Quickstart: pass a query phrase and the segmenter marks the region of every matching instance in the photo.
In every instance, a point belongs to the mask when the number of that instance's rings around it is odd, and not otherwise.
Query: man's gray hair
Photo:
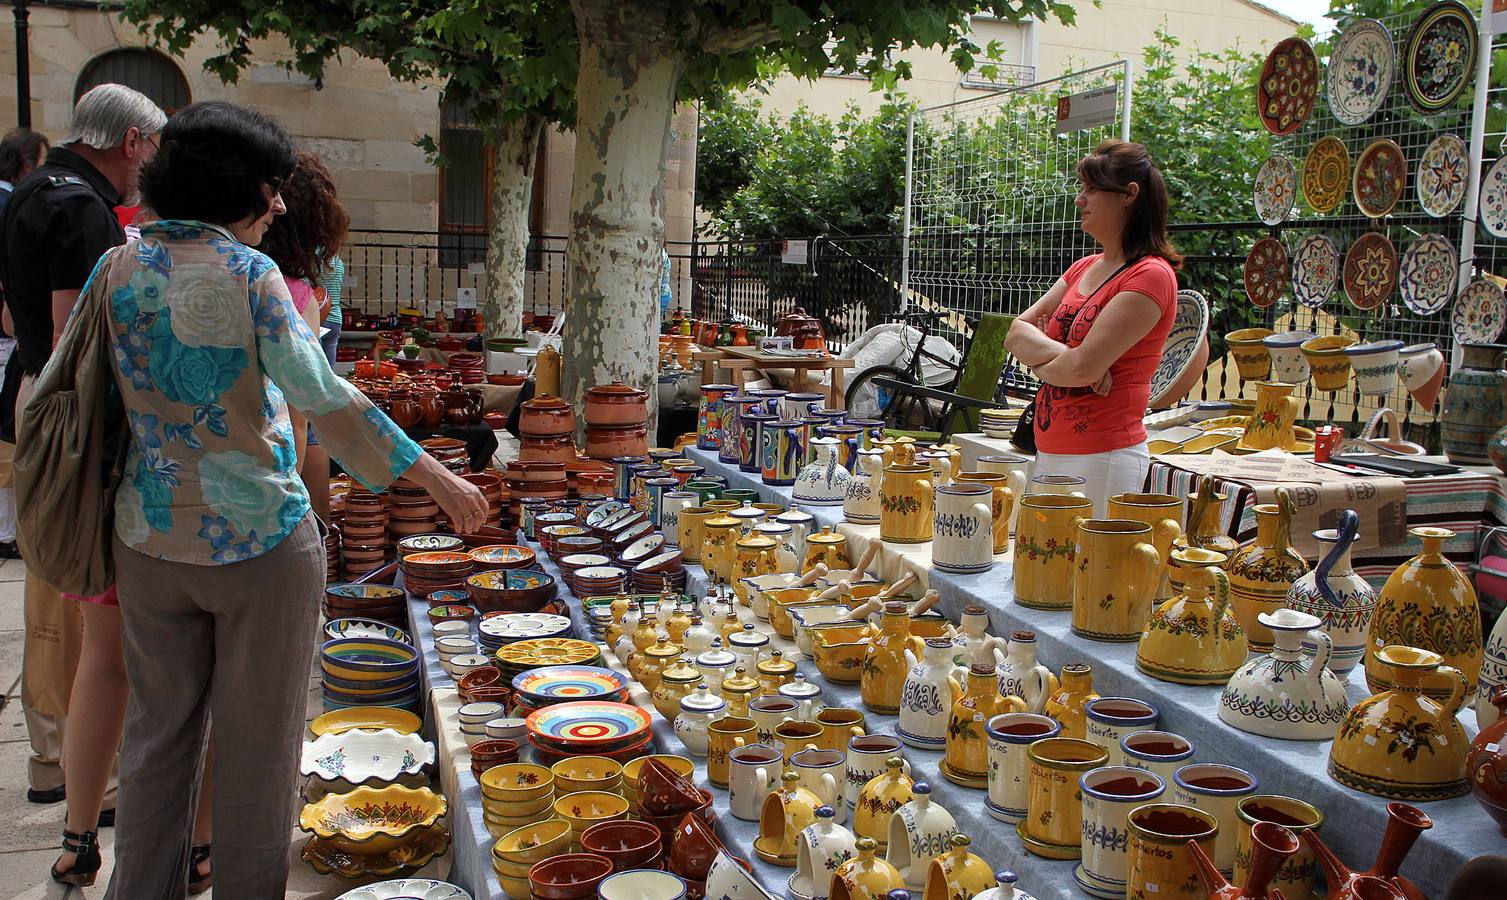
[[[70,129],[60,145],[80,143],[98,150],[113,148],[121,144],[130,128],[137,128],[143,137],[160,132],[167,122],[167,116],[149,97],[122,84],[108,83],[93,87],[81,97],[74,108]]]

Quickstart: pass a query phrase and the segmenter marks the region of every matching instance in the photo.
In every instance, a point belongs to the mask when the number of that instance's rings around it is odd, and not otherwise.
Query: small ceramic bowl
[[[665,871],[655,871],[640,867],[630,870],[618,871],[601,880],[597,888],[599,900],[683,900],[690,890],[690,883],[676,874]]]
[[[502,704],[505,708],[512,702],[513,694],[512,688],[498,684],[475,688],[470,691],[470,702],[479,703],[488,702]]]
[[[569,823],[559,819],[551,819],[523,827],[508,833],[497,840],[492,849],[493,858],[515,864],[529,865],[548,859],[561,853],[569,847],[571,831]]]
[[[533,896],[542,900],[582,900],[595,895],[599,883],[612,872],[612,862],[604,857],[587,853],[561,855],[535,864],[530,870],[528,880]]]
[[[629,808],[628,802],[621,796],[605,792],[590,791],[571,794],[556,798],[554,805],[555,814],[570,823],[576,836],[599,822],[627,819]]]
[[[451,636],[468,637],[472,631],[468,620],[446,620],[433,624],[432,631],[436,638]]]
[[[693,777],[695,764],[692,760],[683,757],[668,755],[653,755],[636,758],[622,765],[622,773],[625,792],[630,789],[637,796],[639,776],[643,766],[648,759],[653,759],[663,764],[676,774],[688,779]]]
[[[326,639],[333,640],[348,638],[379,638],[413,644],[412,638],[406,631],[386,623],[368,619],[356,618],[337,618],[327,623],[325,629]]]
[[[525,763],[515,763],[496,767],[488,770],[480,781],[483,797],[499,801],[528,800],[552,794],[554,790],[553,775],[546,767]]]
[[[494,666],[482,666],[468,672],[455,682],[457,691],[467,701],[468,705],[477,701],[469,699],[470,692],[477,688],[484,687],[496,684],[502,679],[502,671]]]
[[[428,611],[428,615],[431,622],[436,624],[445,621],[468,621],[476,616],[476,612],[472,607],[463,605],[442,605],[431,607]]]
[[[556,799],[551,794],[529,800],[509,800],[505,801],[483,800],[484,807],[491,812],[495,818],[500,819],[530,817],[535,819],[552,817],[552,813],[541,817],[540,814],[550,810]]]
[[[584,851],[598,854],[612,860],[615,871],[646,868],[652,868],[662,855],[662,836],[657,827],[649,823],[635,820],[615,820],[595,824],[579,835],[579,843]]]
[[[477,642],[472,639],[458,636],[440,638],[435,641],[435,647],[438,654],[441,658],[452,657],[468,654],[475,654],[478,648]]]
[[[583,792],[613,792],[621,788],[622,768],[617,762],[603,757],[582,756],[556,762],[550,769],[555,775],[557,793],[561,795]]]
[[[491,737],[499,739],[522,740],[527,734],[527,724],[525,719],[517,718],[495,718],[485,723],[487,734]]]
[[[496,718],[504,711],[502,705],[494,702],[485,702],[481,703],[471,703],[461,706],[458,712],[460,720],[463,725],[473,725],[477,731],[484,734],[486,723]]]

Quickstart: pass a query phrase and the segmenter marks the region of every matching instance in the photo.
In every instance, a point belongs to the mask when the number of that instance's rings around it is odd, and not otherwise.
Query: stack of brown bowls
[[[327,564],[327,583],[332,583],[338,581],[340,577],[340,550],[341,530],[339,526],[332,525],[325,536],[324,541]]]
[[[479,353],[460,352],[451,354],[447,360],[448,368],[462,384],[479,384],[486,382],[486,376],[483,357]]]
[[[592,566],[578,569],[573,573],[574,591],[577,597],[583,600],[593,597],[610,596],[623,593],[627,582],[627,571],[617,566]]]
[[[504,507],[503,500],[503,481],[501,476],[493,472],[465,473],[462,478],[480,489],[487,501],[489,509],[487,523],[493,525],[501,525]]]
[[[674,549],[647,558],[634,565],[630,574],[631,583],[635,590],[642,593],[684,593],[687,575],[683,565],[682,550]]]
[[[463,474],[470,471],[470,462],[466,443],[459,439],[447,437],[432,437],[418,441],[420,446],[444,466],[457,474]]]
[[[512,570],[532,567],[536,560],[536,553],[526,546],[507,544],[494,544],[474,548],[469,551],[476,572],[504,569]]]
[[[388,537],[394,545],[407,537],[435,532],[439,507],[428,491],[416,483],[399,477],[388,488]]]
[[[572,462],[577,456],[574,441],[575,417],[573,407],[561,398],[544,394],[521,404],[519,420],[520,443],[519,460],[525,462],[545,461],[563,463]]]
[[[465,590],[465,578],[472,574],[475,566],[468,553],[453,551],[432,551],[412,554],[403,558],[399,563],[404,579],[404,586],[411,595],[424,598],[435,592],[447,590]]]
[[[379,567],[384,563],[388,546],[387,534],[389,514],[383,497],[354,484],[346,494],[345,516],[342,528],[341,550],[347,577],[357,578]]]
[[[619,382],[590,388],[586,393],[584,413],[586,423],[585,456],[597,460],[608,461],[617,456],[641,456],[647,453],[648,392]]]
[[[521,518],[520,498],[533,497],[553,500],[566,497],[568,490],[565,463],[552,461],[526,461],[520,459],[508,463],[505,475],[510,501],[509,512],[516,521]]]
[[[612,561],[608,556],[595,553],[579,553],[560,556],[558,563],[564,580],[568,589],[574,594],[576,590],[574,582],[574,573],[581,568],[612,565]]]
[[[505,739],[488,739],[472,745],[470,751],[473,776],[479,779],[486,770],[493,767],[518,762],[520,747],[516,741]]]
[[[327,587],[323,607],[325,618],[332,620],[342,618],[359,618],[377,621],[401,627],[407,627],[407,614],[406,601],[401,590],[387,585],[361,584],[335,584]]]
[[[570,524],[551,524],[536,528],[536,534],[542,547],[551,558],[557,562],[563,554],[557,547],[555,543],[557,539],[569,536],[581,536],[591,534],[590,529],[582,525]]]

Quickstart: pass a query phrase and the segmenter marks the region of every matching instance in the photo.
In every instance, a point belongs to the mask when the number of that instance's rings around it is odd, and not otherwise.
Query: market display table
[[[955,433],[948,437],[950,441],[958,446],[963,460],[963,470],[967,471],[975,468],[979,457],[985,455],[1009,455],[1034,460],[1034,455],[1023,451],[1016,447],[1007,439],[989,437],[982,433]]]
[[[845,409],[844,371],[854,367],[854,360],[829,355],[814,357],[794,357],[763,352],[753,347],[698,348],[693,355],[693,361],[702,363],[702,384],[715,384],[715,369],[719,367],[728,370],[736,384],[741,385],[750,380],[755,370],[792,370],[793,382],[786,386],[791,392],[803,392],[810,389],[810,372],[815,371],[830,371],[831,379],[828,389],[827,408]]]

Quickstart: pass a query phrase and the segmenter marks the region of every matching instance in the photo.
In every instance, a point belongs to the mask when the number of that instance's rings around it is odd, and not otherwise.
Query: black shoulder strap
[[[89,183],[84,179],[78,176],[70,175],[65,175],[49,174],[45,184],[39,185],[39,187],[60,187],[68,185],[81,186],[87,188],[91,187]]]

